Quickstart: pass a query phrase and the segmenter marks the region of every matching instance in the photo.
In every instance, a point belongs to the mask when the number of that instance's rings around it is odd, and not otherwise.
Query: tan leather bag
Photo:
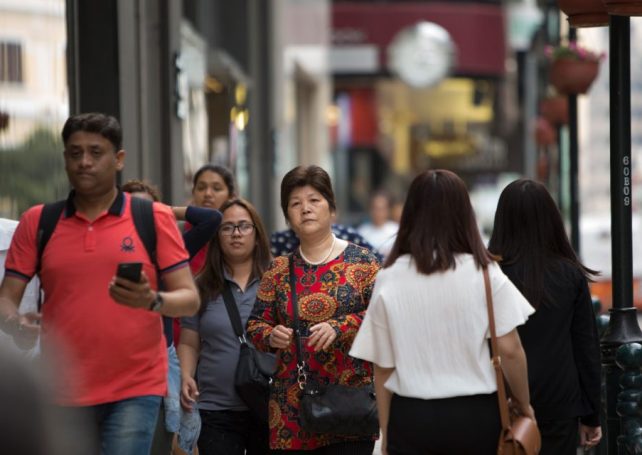
[[[497,391],[502,428],[499,439],[497,453],[499,455],[537,455],[541,448],[541,436],[535,421],[511,411],[507,397],[500,357],[497,345],[491,285],[488,271],[485,267],[483,271],[491,341],[492,363],[495,369],[497,382]]]

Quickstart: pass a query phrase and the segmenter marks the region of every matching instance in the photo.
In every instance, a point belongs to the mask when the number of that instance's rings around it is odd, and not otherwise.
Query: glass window
[[[22,48],[21,44],[14,42],[0,41],[0,82],[20,83],[23,82],[22,55]]]

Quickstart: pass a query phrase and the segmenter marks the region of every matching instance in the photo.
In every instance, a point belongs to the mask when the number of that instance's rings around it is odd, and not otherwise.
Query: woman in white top
[[[350,352],[352,356],[373,362],[375,366],[375,383],[384,454],[496,454],[500,428],[495,375],[490,361],[488,322],[482,268],[488,267],[492,287],[498,343],[504,371],[519,412],[534,419],[530,403],[525,355],[515,328],[525,322],[533,309],[501,270],[482,242],[464,182],[451,171],[433,170],[421,173],[411,185],[403,211],[398,235],[385,267],[377,276],[370,306]]]

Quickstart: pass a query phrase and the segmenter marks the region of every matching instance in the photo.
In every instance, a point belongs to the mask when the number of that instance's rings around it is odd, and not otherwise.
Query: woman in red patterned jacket
[[[264,275],[258,290],[256,303],[248,322],[247,331],[256,347],[265,351],[278,351],[278,368],[271,391],[270,404],[270,447],[275,453],[291,451],[309,451],[326,454],[372,454],[376,435],[346,436],[306,432],[299,425],[299,402],[302,393],[297,380],[297,352],[294,331],[292,300],[289,282],[289,261],[293,261],[295,273],[299,329],[303,343],[303,353],[308,379],[324,384],[364,385],[373,382],[372,364],[350,357],[348,353],[361,323],[370,299],[375,277],[380,266],[375,256],[367,250],[334,236],[331,227],[336,210],[334,195],[328,174],[318,166],[299,166],[287,173],[281,184],[281,206],[287,221],[301,241],[300,247],[291,255],[278,257]]]

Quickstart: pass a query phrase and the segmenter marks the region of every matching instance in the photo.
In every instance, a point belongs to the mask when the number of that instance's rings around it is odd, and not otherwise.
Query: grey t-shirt
[[[196,375],[200,393],[198,405],[200,409],[209,410],[246,410],[247,407],[237,394],[234,387],[234,377],[240,351],[240,343],[235,334],[224,303],[223,296],[219,295],[216,299],[208,302],[204,311],[192,317],[181,318],[181,327],[198,332],[201,340],[201,351]],[[240,287],[226,275],[226,280],[230,286],[239,311],[244,328],[254,305],[260,279],[253,279],[246,288],[245,292],[241,291]]]

